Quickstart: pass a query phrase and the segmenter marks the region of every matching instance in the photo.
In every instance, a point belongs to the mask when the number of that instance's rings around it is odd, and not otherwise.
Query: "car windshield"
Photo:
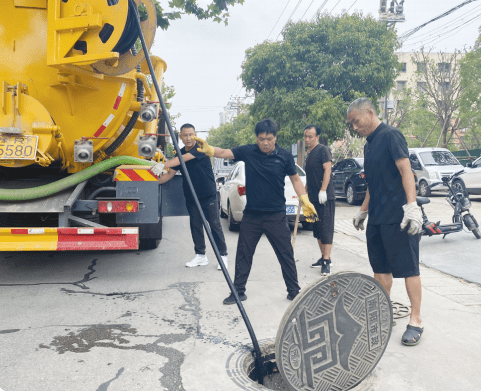
[[[430,151],[428,152],[423,152],[419,154],[424,165],[429,166],[457,165],[460,164],[454,156],[448,151]]]
[[[358,163],[361,168],[363,168],[364,164],[364,159],[362,158],[355,158],[354,160]]]

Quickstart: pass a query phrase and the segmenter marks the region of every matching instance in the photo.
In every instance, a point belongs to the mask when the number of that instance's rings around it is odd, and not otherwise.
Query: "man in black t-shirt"
[[[308,125],[304,131],[304,136],[305,144],[308,149],[308,154],[305,165],[306,177],[306,187],[309,199],[316,209],[319,220],[314,223],[313,234],[318,241],[322,256],[318,261],[311,265],[311,267],[321,267],[321,275],[330,275],[330,271],[331,261],[330,256],[332,248],[334,229],[335,205],[335,197],[331,179],[332,156],[328,147],[319,143],[321,131],[320,127],[315,125]]]
[[[245,293],[247,280],[252,266],[252,262],[255,249],[262,235],[265,234],[273,248],[280,264],[288,292],[287,299],[292,300],[296,297],[300,289],[297,278],[297,273],[286,215],[286,203],[284,189],[286,175],[289,177],[298,196],[303,205],[303,210],[306,220],[311,220],[315,215],[315,208],[309,201],[303,184],[297,172],[293,157],[291,153],[281,148],[276,144],[278,127],[272,119],[266,119],[257,123],[255,129],[257,143],[244,145],[228,150],[210,146],[203,140],[196,138],[201,151],[211,156],[245,162],[246,190],[246,197],[247,201],[240,227],[236,257],[236,261],[234,285],[241,301],[248,299]],[[233,293],[223,301],[225,305],[236,304],[235,297]]]
[[[414,177],[411,168],[406,140],[399,130],[380,122],[377,115],[375,106],[367,98],[360,98],[351,103],[347,112],[347,121],[354,131],[367,138],[364,150],[364,170],[368,187],[363,204],[352,221],[356,229],[364,229],[363,221],[369,216],[366,234],[369,260],[376,278],[390,295],[393,278],[404,278],[412,309],[408,326],[402,337],[402,344],[413,346],[418,343],[423,331],[421,313],[421,284],[419,266],[419,236],[422,231],[422,213],[416,201]]]
[[[197,145],[194,138],[196,135],[194,126],[190,124],[183,124],[180,130],[180,137],[185,146],[181,150],[182,155],[193,186],[206,219],[211,229],[213,237],[221,255],[226,269],[228,265],[227,256],[227,249],[224,236],[220,222],[215,180],[211,163],[210,158],[203,153],[197,151]],[[206,249],[202,219],[194,200],[193,196],[186,180],[184,178],[183,183],[184,194],[186,201],[186,205],[190,218],[190,227],[195,249],[195,257],[189,262],[185,264],[188,267],[204,266],[208,264],[208,260],[205,254]],[[154,165],[152,171],[158,176],[162,168],[171,168],[166,174],[159,176],[159,183],[164,183],[170,180],[181,168],[179,158],[176,157],[166,162],[158,164],[159,170]],[[221,270],[220,264],[217,270]]]

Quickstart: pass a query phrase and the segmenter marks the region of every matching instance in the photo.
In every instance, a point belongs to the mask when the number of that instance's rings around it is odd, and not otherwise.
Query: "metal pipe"
[[[236,300],[237,305],[245,323],[253,343],[255,354],[255,365],[259,384],[263,384],[263,379],[265,372],[259,345],[253,329],[235,288],[226,268],[221,258],[221,256],[203,212],[194,189],[183,158],[171,124],[169,114],[165,106],[161,92],[158,84],[150,57],[148,49],[146,45],[140,23],[140,19],[137,7],[133,0],[129,0],[129,5],[135,13],[135,19],[139,36],[150,72],[155,89],[157,93],[162,110],[164,114],[170,135],[179,159],[183,175],[193,195],[196,206],[201,216],[203,224],[207,233],[208,237],[225,278]]]

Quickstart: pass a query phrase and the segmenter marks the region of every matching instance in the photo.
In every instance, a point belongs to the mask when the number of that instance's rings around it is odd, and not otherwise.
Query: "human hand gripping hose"
[[[365,211],[359,210],[356,214],[353,219],[353,224],[356,229],[357,230],[362,229],[360,230],[364,230],[364,222],[368,215],[368,211]]]
[[[310,222],[311,223],[317,221],[317,214],[314,205],[310,202],[307,194],[306,194],[299,196],[299,200],[303,203],[302,204],[303,213],[306,219],[306,222]]]
[[[422,227],[423,223],[422,212],[416,201],[409,204],[402,205],[404,212],[404,216],[402,221],[400,225],[401,230],[404,230],[409,224],[410,226],[407,233],[411,235],[417,235],[422,233]]]
[[[263,384],[263,378],[266,373],[258,342],[253,329],[235,288],[215,242],[211,231],[201,207],[194,189],[183,158],[170,121],[169,113],[166,108],[163,99],[155,74],[140,24],[140,19],[137,6],[133,0],[129,0],[129,5],[130,9],[135,15],[134,19],[137,27],[138,33],[146,58],[145,58],[155,87],[162,110],[165,115],[165,118],[169,132],[180,162],[182,174],[190,189],[193,195],[196,206],[199,212],[208,237],[222,271],[231,291],[236,299],[236,303],[242,316],[252,340],[255,354],[255,367],[259,384]],[[213,154],[214,149],[204,142],[201,148],[205,149]]]

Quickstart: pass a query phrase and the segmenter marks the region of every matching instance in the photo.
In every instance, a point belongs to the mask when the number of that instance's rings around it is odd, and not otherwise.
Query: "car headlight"
[[[429,175],[430,179],[436,179],[440,178],[438,176],[438,172],[434,171],[429,171]]]

